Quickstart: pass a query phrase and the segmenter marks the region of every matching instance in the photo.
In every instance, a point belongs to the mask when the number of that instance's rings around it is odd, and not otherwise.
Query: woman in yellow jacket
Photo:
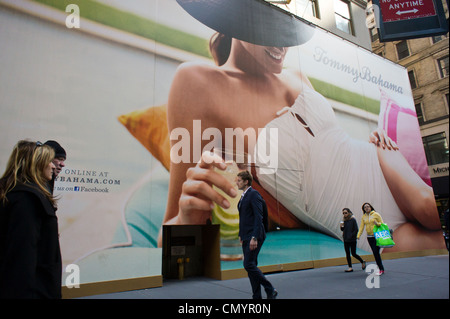
[[[381,258],[380,253],[380,248],[376,244],[376,240],[373,231],[374,225],[380,226],[383,222],[382,218],[375,210],[370,203],[365,203],[362,205],[363,215],[361,221],[359,230],[357,235],[357,239],[359,239],[365,227],[366,229],[368,242],[372,250],[376,262],[379,269],[377,275],[381,275],[384,273],[384,269]]]

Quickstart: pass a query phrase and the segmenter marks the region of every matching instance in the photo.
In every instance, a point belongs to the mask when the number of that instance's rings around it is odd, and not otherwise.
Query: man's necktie
[[[240,206],[245,193],[244,193],[242,194],[241,195],[241,196],[240,200],[238,204],[238,209],[240,209]]]

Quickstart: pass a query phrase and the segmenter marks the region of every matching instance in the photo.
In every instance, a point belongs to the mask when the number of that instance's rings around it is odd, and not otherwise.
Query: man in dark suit
[[[237,176],[236,183],[239,189],[244,191],[238,205],[240,221],[239,222],[239,237],[242,244],[244,259],[244,267],[248,274],[252,288],[253,295],[253,299],[261,299],[261,284],[264,288],[268,299],[275,299],[278,293],[257,266],[257,259],[259,252],[266,237],[267,219],[267,207],[264,200],[258,191],[254,190],[251,186],[253,179],[251,174],[247,171],[242,171]]]

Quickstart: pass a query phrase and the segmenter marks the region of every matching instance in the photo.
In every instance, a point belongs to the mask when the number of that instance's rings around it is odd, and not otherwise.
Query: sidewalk
[[[345,273],[346,266],[337,266],[269,274],[265,274],[279,292],[278,299],[445,299],[449,300],[449,255],[432,256],[395,259],[383,261],[386,273],[379,277],[366,272],[374,267],[375,262],[368,262],[366,271],[362,271],[360,264],[353,264],[353,273]],[[176,299],[188,301],[194,299],[251,299],[251,288],[248,278],[235,279],[222,281],[203,277],[195,277],[182,280],[165,280],[162,287],[140,290],[83,297],[78,299]]]

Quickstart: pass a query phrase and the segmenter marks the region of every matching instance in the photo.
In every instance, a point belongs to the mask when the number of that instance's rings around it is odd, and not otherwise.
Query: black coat
[[[29,185],[20,184],[7,194],[8,201],[6,205],[0,202],[0,298],[61,298],[62,265],[59,240],[57,215],[54,208],[48,199],[39,191]]]
[[[352,216],[353,217],[346,221],[344,221],[344,225],[343,229],[341,226],[341,230],[343,231],[343,238],[344,242],[353,242],[357,241],[358,226],[355,218]]]
[[[259,192],[252,188],[249,188],[238,205],[240,221],[239,222],[239,235],[242,241],[249,240],[254,236],[259,241],[265,240],[268,220],[267,213],[267,207],[265,202]]]

